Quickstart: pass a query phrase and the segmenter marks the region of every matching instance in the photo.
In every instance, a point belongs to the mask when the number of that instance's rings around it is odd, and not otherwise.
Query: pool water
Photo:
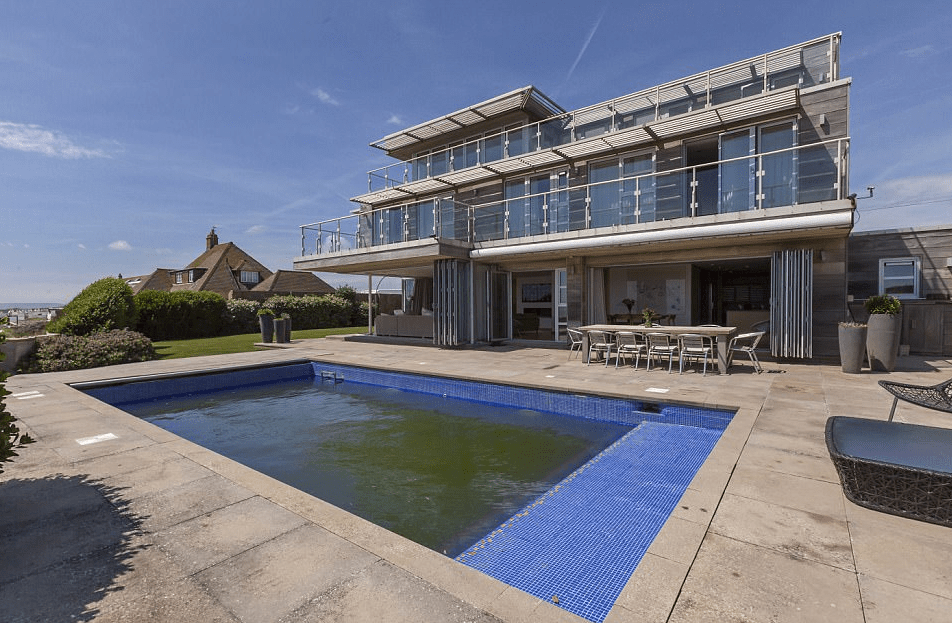
[[[475,403],[441,396],[426,396],[375,386],[304,379],[261,386],[124,404],[122,408],[167,430],[264,473],[439,552],[455,556],[532,501],[631,429],[627,426]]]

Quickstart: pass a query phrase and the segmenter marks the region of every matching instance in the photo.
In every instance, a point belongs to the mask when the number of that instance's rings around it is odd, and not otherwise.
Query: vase
[[[840,325],[838,329],[839,350],[842,370],[845,373],[857,374],[861,372],[866,347],[867,333],[867,328],[865,325],[861,326],[852,326]]]
[[[871,370],[891,372],[895,368],[899,347],[901,323],[900,315],[880,314],[871,314],[867,322],[868,327],[866,342],[866,350]]]

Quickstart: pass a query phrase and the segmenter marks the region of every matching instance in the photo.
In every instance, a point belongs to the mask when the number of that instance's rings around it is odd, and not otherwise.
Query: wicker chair
[[[829,417],[826,426],[826,444],[847,498],[856,504],[878,511],[946,526],[952,527],[952,429],[839,416]]]
[[[894,396],[894,399],[889,416],[888,421],[892,421],[899,401],[900,400],[931,409],[948,413],[952,413],[952,378],[936,385],[930,386],[923,386],[886,381],[879,381],[879,385]]]

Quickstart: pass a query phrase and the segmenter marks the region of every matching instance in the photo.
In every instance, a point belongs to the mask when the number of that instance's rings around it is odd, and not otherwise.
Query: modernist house
[[[261,300],[276,294],[325,294],[333,292],[334,288],[309,271],[270,270],[232,242],[220,243],[214,227],[206,237],[206,251],[182,269],[157,269],[150,274],[125,279],[135,293],[144,290],[178,291],[183,290],[216,292],[227,298],[239,298]]]
[[[836,353],[836,323],[846,315],[846,252],[855,206],[848,184],[850,78],[840,77],[840,32],[567,112],[533,86],[527,86],[386,136],[372,144],[400,162],[368,173],[368,191],[352,199],[359,207],[346,216],[303,226],[301,256],[294,259],[295,269],[404,278],[407,315],[425,316],[436,344],[450,345],[510,339],[564,340],[568,327],[627,317],[629,300],[636,315],[646,306],[680,324],[722,323],[745,329],[762,319],[771,321],[771,351],[778,356],[803,358]]]

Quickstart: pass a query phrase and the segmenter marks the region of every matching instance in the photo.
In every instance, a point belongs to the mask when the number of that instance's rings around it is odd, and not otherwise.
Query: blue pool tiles
[[[286,365],[84,388],[88,394],[112,404],[306,378],[371,384],[421,393],[631,425],[631,431],[463,553],[457,560],[537,597],[557,604],[562,608],[594,622],[603,620],[697,471],[732,418],[734,412],[676,405],[658,405],[632,400],[565,393],[332,364],[296,362]]]

